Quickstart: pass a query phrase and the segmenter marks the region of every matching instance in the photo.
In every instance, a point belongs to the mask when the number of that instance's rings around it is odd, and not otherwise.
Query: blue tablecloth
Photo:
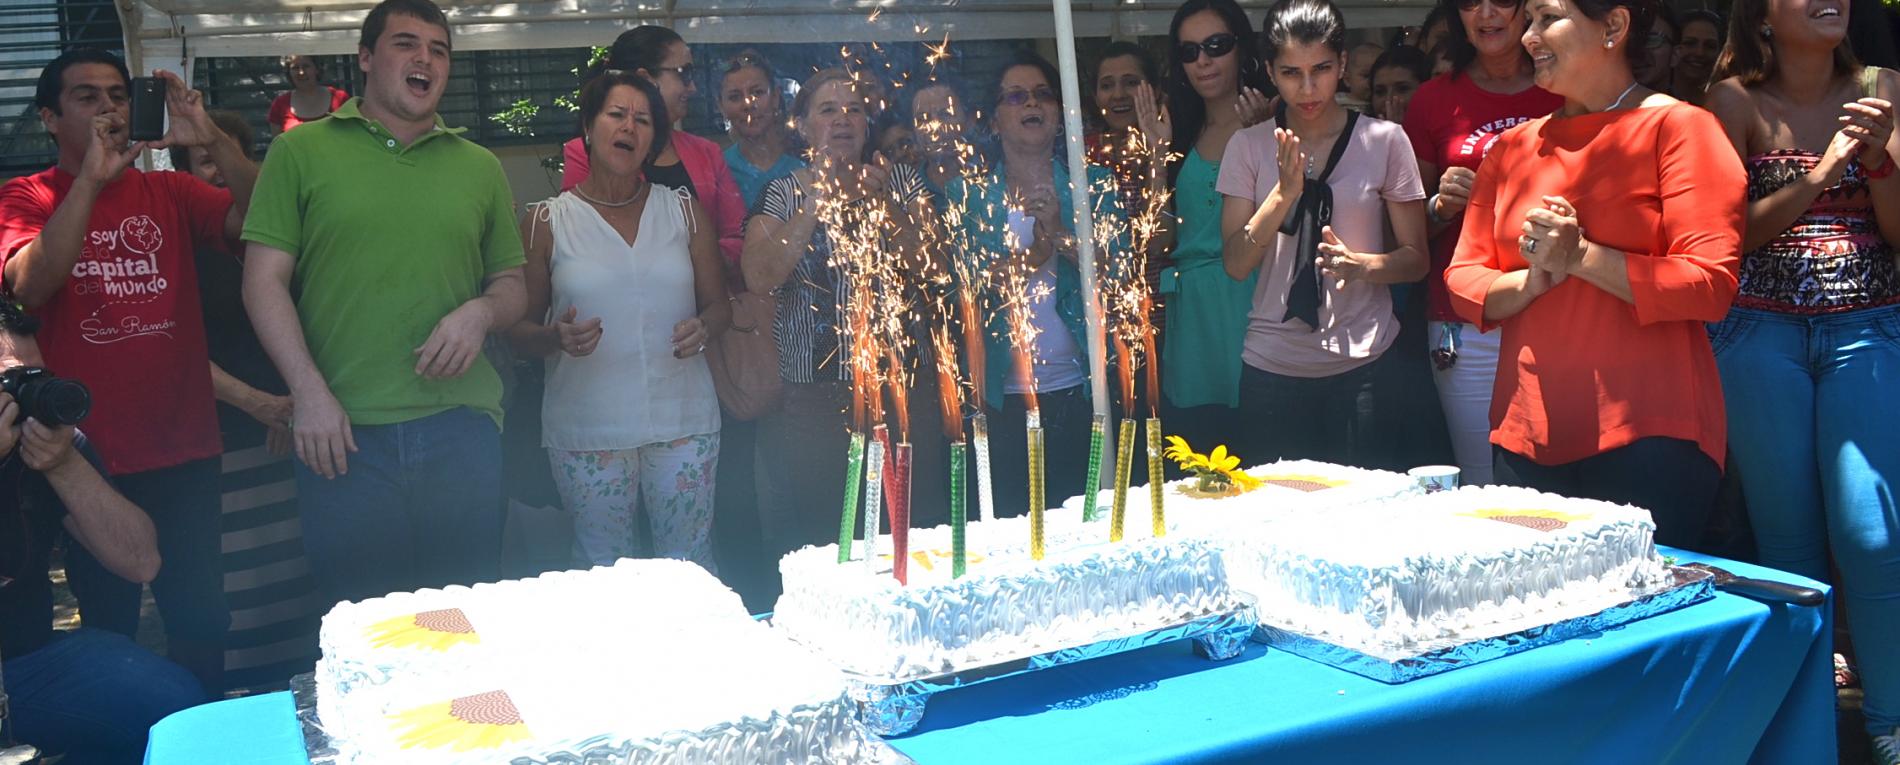
[[[1195,657],[1187,644],[1166,645],[947,693],[935,697],[919,731],[891,742],[920,763],[1157,763],[1161,762],[1414,763],[1777,763],[1806,765],[1835,762],[1834,694],[1831,679],[1831,609],[1770,605],[1723,593],[1711,601],[1588,637],[1401,685],[1387,685],[1254,645],[1241,658],[1217,663]],[[305,764],[289,694],[280,693],[205,706],[175,715],[154,727],[146,765]],[[1792,576],[1731,562],[1714,561],[1739,574],[1806,582]]]

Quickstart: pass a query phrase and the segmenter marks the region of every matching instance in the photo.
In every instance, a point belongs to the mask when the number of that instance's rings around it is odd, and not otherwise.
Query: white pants
[[[1458,355],[1454,366],[1446,371],[1433,366],[1433,375],[1456,459],[1461,472],[1461,485],[1486,485],[1493,482],[1493,460],[1490,439],[1489,412],[1500,353],[1501,329],[1481,334],[1476,326],[1435,321],[1430,323],[1427,334],[1428,352],[1442,347],[1445,333],[1456,330]]]
[[[712,552],[711,535],[719,435],[715,432],[625,450],[591,451],[548,450],[557,488],[575,523],[574,560],[578,566],[609,565],[620,558],[641,556],[649,548],[652,556],[689,560],[717,574]]]

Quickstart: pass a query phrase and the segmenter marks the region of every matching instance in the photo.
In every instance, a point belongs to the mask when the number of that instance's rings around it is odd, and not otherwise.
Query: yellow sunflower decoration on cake
[[[426,650],[445,651],[458,645],[480,643],[480,638],[461,609],[442,609],[389,618],[371,625],[366,631],[371,644],[378,648],[418,648]]]
[[[1232,495],[1249,491],[1261,485],[1261,481],[1239,469],[1240,458],[1227,452],[1225,445],[1218,445],[1206,455],[1194,452],[1187,442],[1179,436],[1171,435],[1166,437],[1169,445],[1162,455],[1176,462],[1183,471],[1191,473],[1198,478],[1192,492],[1209,495]]]
[[[447,749],[456,752],[487,751],[530,739],[532,735],[507,692],[496,690],[412,709],[387,716],[397,733],[398,745],[404,749]]]
[[[1482,508],[1460,513],[1465,516],[1493,520],[1520,526],[1543,532],[1553,532],[1564,528],[1571,523],[1588,519],[1590,515],[1583,513],[1574,513],[1545,509],[1505,508]]]

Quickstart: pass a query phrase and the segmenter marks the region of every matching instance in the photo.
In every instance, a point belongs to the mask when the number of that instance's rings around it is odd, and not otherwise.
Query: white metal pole
[[[1105,338],[1102,308],[1097,291],[1095,248],[1091,213],[1092,209],[1084,147],[1079,78],[1077,70],[1072,10],[1070,0],[1053,0],[1054,17],[1064,114],[1067,153],[1072,198],[1074,205],[1073,229],[1077,238],[1077,253],[1087,325],[1090,379],[1094,413],[1104,415],[1108,413],[1108,381],[1105,370]]]

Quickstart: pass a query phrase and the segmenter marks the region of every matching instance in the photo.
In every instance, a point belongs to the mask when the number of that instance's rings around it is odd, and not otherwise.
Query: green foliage
[[[541,107],[530,99],[522,99],[516,101],[506,109],[491,116],[490,119],[504,127],[507,131],[515,135],[534,136],[532,124],[535,118],[539,115]]]

